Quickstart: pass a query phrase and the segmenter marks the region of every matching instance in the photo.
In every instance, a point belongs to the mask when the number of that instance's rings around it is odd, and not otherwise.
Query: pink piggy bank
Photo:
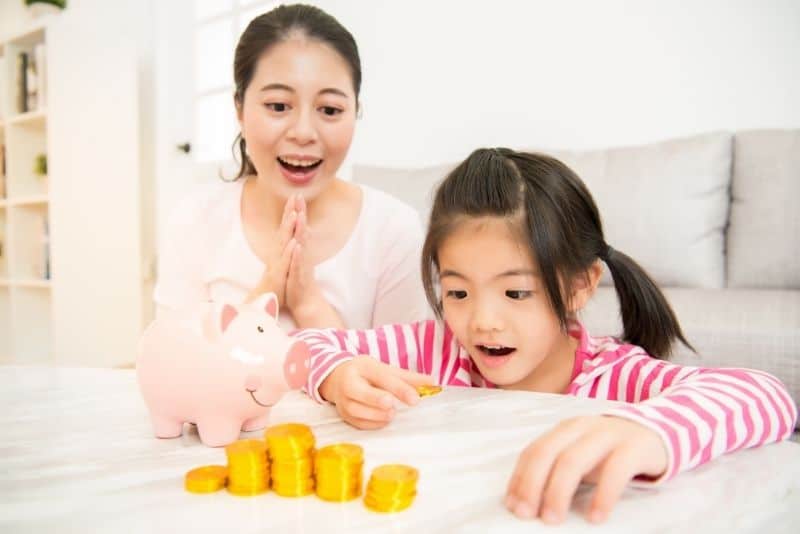
[[[208,446],[224,446],[238,439],[241,430],[249,431],[261,429],[267,425],[270,409],[288,390],[301,388],[308,376],[309,352],[305,343],[290,338],[277,324],[278,308],[276,296],[270,292],[251,303],[237,307],[227,304],[206,304],[189,313],[179,313],[155,319],[142,334],[137,365],[137,375],[142,394],[149,410],[155,434],[158,438],[172,438],[181,436],[184,422],[196,423],[200,439]]]

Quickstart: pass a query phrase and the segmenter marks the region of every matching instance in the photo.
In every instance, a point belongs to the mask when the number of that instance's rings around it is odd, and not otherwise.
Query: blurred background
[[[237,132],[232,97],[232,57],[237,38],[249,21],[280,2],[235,0],[68,0],[64,9],[23,0],[0,0],[0,141],[3,163],[0,190],[0,363],[117,366],[134,361],[138,336],[153,314],[152,294],[159,230],[174,203],[192,186],[231,172],[231,144]],[[483,1],[429,0],[309,1],[332,14],[355,35],[363,67],[362,115],[341,177],[348,178],[357,163],[395,167],[421,167],[459,160],[479,145],[580,149],[639,144],[703,132],[757,128],[796,128],[800,126],[800,6],[796,0],[647,0]]]

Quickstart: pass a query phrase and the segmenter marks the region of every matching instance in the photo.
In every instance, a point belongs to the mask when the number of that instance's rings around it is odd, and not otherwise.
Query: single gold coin
[[[349,443],[338,443],[336,444],[328,445],[319,449],[316,454],[316,459],[319,463],[320,460],[333,459],[345,462],[359,462],[363,461],[363,449],[361,446]]]
[[[228,476],[228,470],[225,466],[217,465],[209,465],[193,469],[186,473],[185,478],[185,489],[190,492],[195,493],[209,493],[217,491],[225,487]]]
[[[419,476],[419,471],[411,466],[400,464],[387,464],[376,467],[371,474],[371,481],[391,483],[401,483],[416,482]]]
[[[230,444],[225,447],[225,451],[228,456],[257,454],[266,453],[267,445],[264,440],[250,439],[241,439]]]
[[[421,385],[416,387],[416,391],[420,397],[426,397],[436,395],[442,391],[442,387],[437,385]]]
[[[302,457],[308,455],[314,447],[315,443],[315,439],[311,430],[307,425],[295,423],[287,423],[269,427],[265,432],[265,437],[269,452],[272,458],[287,458]]]

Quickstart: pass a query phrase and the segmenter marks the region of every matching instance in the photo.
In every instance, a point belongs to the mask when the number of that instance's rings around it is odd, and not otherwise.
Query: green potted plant
[[[24,0],[24,3],[33,16],[37,17],[45,14],[59,12],[66,7],[66,0]]]
[[[34,167],[33,172],[39,177],[43,179],[47,177],[47,158],[46,154],[41,153],[36,155],[34,162]]]

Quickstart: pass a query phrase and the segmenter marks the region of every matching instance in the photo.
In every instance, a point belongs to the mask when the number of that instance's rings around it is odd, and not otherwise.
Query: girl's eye
[[[446,294],[447,297],[452,298],[459,300],[463,299],[467,297],[467,292],[463,290],[449,290]]]
[[[335,107],[329,106],[324,106],[319,109],[327,116],[335,116],[343,112],[343,110]]]
[[[521,290],[506,290],[505,295],[509,298],[515,300],[521,300],[525,298],[530,297],[533,291]]]
[[[263,333],[264,331],[263,327],[259,325],[258,327],[257,325],[257,328],[258,332]]]
[[[278,112],[278,113],[286,111],[288,107],[285,103],[266,103],[265,106],[273,111]]]

